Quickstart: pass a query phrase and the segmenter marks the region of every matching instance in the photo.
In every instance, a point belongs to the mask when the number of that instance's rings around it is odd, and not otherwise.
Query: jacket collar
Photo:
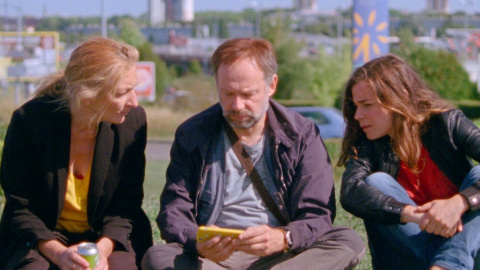
[[[192,152],[196,147],[200,148],[202,154],[207,152],[210,143],[217,141],[219,137],[222,123],[224,118],[223,117],[222,109],[219,102],[201,113],[194,116],[188,120],[185,126],[183,126],[182,132],[178,134],[178,139],[187,152]],[[269,103],[269,107],[267,111],[267,128],[269,129],[270,135],[274,137],[277,143],[281,143],[288,147],[290,147],[299,136],[299,131],[295,124],[295,121],[292,114],[285,107],[270,99]]]
[[[87,211],[89,219],[92,219],[95,215],[98,206],[102,207],[98,202],[101,196],[103,196],[109,199],[116,188],[118,181],[113,181],[117,178],[110,179],[106,181],[109,170],[106,169],[110,167],[114,145],[114,136],[115,134],[112,128],[115,126],[110,123],[102,122],[99,126],[92,164],[89,190],[88,197],[88,207]]]
[[[61,213],[65,201],[66,185],[66,180],[68,176],[70,154],[71,130],[71,116],[67,108],[65,108],[55,110],[52,114],[52,120],[48,122],[53,123],[52,127],[53,133],[52,131],[54,149],[55,153],[55,157],[57,172],[58,202],[57,213],[57,217],[59,217]]]
[[[269,107],[267,113],[267,128],[269,129],[270,133],[275,139],[277,143],[282,143],[287,147],[291,147],[293,143],[299,136],[299,132],[295,128],[294,122],[295,122],[292,118],[292,114],[284,107],[271,99],[270,98]]]

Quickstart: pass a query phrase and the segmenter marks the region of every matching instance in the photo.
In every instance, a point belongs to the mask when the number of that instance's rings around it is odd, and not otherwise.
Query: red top
[[[432,160],[428,152],[422,144],[421,155],[417,163],[417,167],[419,172],[418,174],[413,173],[402,160],[401,162],[397,180],[401,186],[405,189],[410,198],[419,206],[436,199],[447,199],[459,193],[458,187],[453,184],[443,173]]]

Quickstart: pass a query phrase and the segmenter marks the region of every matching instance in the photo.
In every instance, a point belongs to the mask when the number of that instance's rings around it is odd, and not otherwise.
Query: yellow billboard
[[[43,77],[59,70],[59,32],[50,31],[42,32],[0,32],[0,65],[4,72],[0,72],[0,76],[6,75],[9,81],[34,81],[41,77]]]

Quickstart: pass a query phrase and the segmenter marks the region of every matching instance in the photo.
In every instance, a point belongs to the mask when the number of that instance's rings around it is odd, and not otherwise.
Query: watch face
[[[293,243],[293,242],[292,240],[290,231],[287,230],[285,234],[287,241],[290,247]]]

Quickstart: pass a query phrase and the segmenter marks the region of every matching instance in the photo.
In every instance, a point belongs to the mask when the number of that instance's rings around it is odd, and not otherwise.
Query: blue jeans
[[[422,231],[416,223],[388,225],[368,221],[364,221],[371,252],[373,269],[427,269],[433,265],[437,265],[450,269],[473,269],[475,256],[480,247],[480,211],[471,212],[467,211],[462,217],[463,231],[450,238],[445,238]],[[401,185],[387,173],[374,173],[365,180],[368,184],[393,197],[400,202],[416,206]],[[480,179],[480,165],[472,168],[459,189],[464,190]]]

